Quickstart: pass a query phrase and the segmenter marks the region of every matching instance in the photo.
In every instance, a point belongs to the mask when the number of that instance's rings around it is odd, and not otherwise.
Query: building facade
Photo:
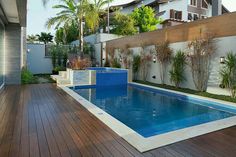
[[[164,22],[163,21],[163,26],[171,26],[176,25],[181,23],[193,21],[223,14],[223,13],[227,13],[228,11],[222,4],[222,0],[136,0],[129,3],[118,6],[112,6],[115,7],[119,7],[121,12],[121,13],[128,14],[132,13],[133,10],[142,6],[142,5],[151,7],[155,10],[156,18],[160,17]]]
[[[1,88],[6,84],[20,84],[21,80],[21,69],[23,65],[23,60],[24,56],[23,54],[25,47],[26,40],[25,39],[25,35],[27,4],[27,0],[4,0],[0,1],[0,88]]]

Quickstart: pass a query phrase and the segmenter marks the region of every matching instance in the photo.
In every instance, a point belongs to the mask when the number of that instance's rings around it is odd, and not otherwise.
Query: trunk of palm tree
[[[79,20],[80,24],[80,47],[81,57],[83,57],[83,47],[84,43],[83,36],[83,26],[82,17],[80,21]]]

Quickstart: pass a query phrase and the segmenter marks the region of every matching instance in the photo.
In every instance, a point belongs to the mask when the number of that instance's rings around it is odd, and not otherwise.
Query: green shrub
[[[231,52],[230,51],[227,55],[225,62],[225,66],[223,68],[220,72],[221,78],[222,78],[221,85],[222,86],[223,86],[229,89],[231,93],[231,96],[234,98],[236,98],[236,54],[234,54]]]
[[[137,80],[138,70],[139,72],[141,61],[141,57],[139,55],[135,55],[134,57],[133,55],[133,67],[134,79]]]
[[[51,56],[53,68],[57,67],[56,66],[56,58],[57,54],[56,56],[56,50],[54,48],[51,52]]]
[[[106,67],[110,67],[110,63],[108,59],[105,61],[104,67],[105,66]]]
[[[184,81],[185,80],[184,73],[185,65],[187,64],[186,61],[186,55],[180,50],[179,50],[174,57],[173,60],[172,68],[170,72],[170,81],[174,83],[176,87],[179,87],[180,83]]]
[[[60,70],[61,71],[65,71],[67,69],[65,67],[57,66],[53,69],[52,73],[54,74],[58,74]]]
[[[186,88],[177,88],[173,86],[167,85],[157,84],[149,82],[143,81],[135,81],[138,83],[144,84],[152,86],[166,89],[173,90],[186,93],[197,95],[205,97],[214,98],[212,99],[217,99],[225,101],[233,102],[236,103],[236,98],[230,97],[231,96],[219,95],[213,94],[205,92],[201,92],[194,90]]]
[[[68,56],[67,52],[64,52],[63,55],[63,67],[67,67],[67,62]]]
[[[38,81],[36,77],[28,70],[25,68],[23,68],[21,72],[21,83],[24,84],[31,84],[38,83]]]
[[[112,63],[112,67],[117,68],[121,68],[121,65],[117,58],[115,58]]]

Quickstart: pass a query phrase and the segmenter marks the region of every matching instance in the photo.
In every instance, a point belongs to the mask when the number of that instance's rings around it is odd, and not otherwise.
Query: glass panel
[[[0,23],[0,87],[3,83],[4,79],[4,28]]]

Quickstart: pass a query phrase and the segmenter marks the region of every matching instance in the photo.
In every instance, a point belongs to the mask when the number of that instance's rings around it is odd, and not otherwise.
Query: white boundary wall
[[[220,69],[224,66],[224,64],[220,64],[220,57],[226,57],[227,53],[231,51],[236,54],[236,36],[232,36],[228,37],[216,38],[216,48],[217,48],[215,53],[212,57],[211,62],[211,72],[208,84],[209,88],[213,87],[215,91],[215,93],[222,94],[227,94],[228,96],[228,91],[222,90],[219,86],[221,78],[220,77],[219,73]],[[148,71],[147,81],[160,84],[161,82],[159,68],[160,67],[158,61],[155,63],[151,62],[150,65],[151,65]],[[190,65],[186,65],[185,73],[186,81],[180,86],[186,88],[195,89],[194,83],[192,77],[191,70],[189,66]],[[174,51],[174,54],[179,50],[187,51],[187,46],[188,42],[179,42],[177,43],[171,43],[170,46]],[[171,68],[171,64],[170,63],[166,69],[165,80],[165,84],[171,85],[175,85],[174,84],[170,82],[170,79],[169,72]],[[134,53],[134,54],[138,54],[140,52],[140,48],[136,47],[137,48],[132,48]],[[145,48],[145,50],[154,48],[154,46],[149,46]],[[119,51],[115,50],[116,57],[118,57],[118,52]],[[156,76],[155,80],[151,77]]]
[[[50,57],[45,57],[45,45],[43,44],[32,44],[28,43],[27,46],[27,61],[27,66],[30,72],[32,72],[34,74],[51,74],[53,69],[52,62]]]

